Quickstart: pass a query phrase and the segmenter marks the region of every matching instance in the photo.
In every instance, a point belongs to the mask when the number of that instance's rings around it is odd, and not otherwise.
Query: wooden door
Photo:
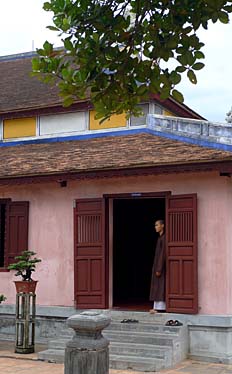
[[[171,196],[167,197],[167,213],[166,211],[167,231],[166,235],[167,239],[167,267],[166,290],[166,306],[167,312],[196,314],[198,311],[198,292],[197,269],[197,197],[195,193],[190,195]]]
[[[76,200],[74,211],[74,243],[75,247],[74,251],[75,261],[74,267],[75,277],[75,297],[76,307],[88,309],[95,308],[105,308],[106,304],[105,289],[106,289],[105,280],[106,269],[105,238],[105,205],[103,199],[86,199],[82,200]]]

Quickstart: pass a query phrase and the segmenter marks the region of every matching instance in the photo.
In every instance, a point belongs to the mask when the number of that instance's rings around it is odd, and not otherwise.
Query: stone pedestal
[[[102,330],[110,324],[110,318],[102,314],[94,312],[84,312],[80,314],[70,317],[67,321],[68,327],[72,328],[75,332],[72,340],[67,343],[65,351],[65,374],[109,374],[109,348],[108,350],[109,342],[102,335]]]
[[[16,294],[16,339],[15,352],[24,354],[27,353],[33,353],[34,351],[35,324],[36,304],[36,295],[31,292],[28,293],[20,292]]]

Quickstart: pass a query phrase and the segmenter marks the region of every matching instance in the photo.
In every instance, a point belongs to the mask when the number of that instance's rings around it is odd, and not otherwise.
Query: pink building
[[[151,306],[149,291],[155,239],[153,224],[156,219],[165,219],[167,241],[166,320],[177,317],[189,326],[190,341],[188,350],[192,356],[229,362],[232,353],[230,348],[232,312],[231,229],[232,189],[231,179],[232,165],[231,128],[214,124],[210,124],[189,108],[172,100],[161,101],[157,96],[142,105],[145,115],[141,118],[132,118],[127,122],[124,116],[113,118],[101,127],[94,118],[94,113],[89,101],[76,102],[71,108],[63,108],[55,90],[28,76],[30,68],[30,55],[0,58],[1,87],[0,192],[1,215],[0,220],[0,293],[7,295],[7,302],[1,305],[1,313],[9,325],[1,325],[0,333],[13,336],[13,315],[15,301],[14,272],[7,270],[7,266],[19,252],[27,248],[35,251],[42,260],[34,276],[38,280],[37,299],[39,317],[49,331],[49,321],[57,321],[81,309],[125,310],[147,312]],[[215,348],[217,339],[225,338],[222,349]],[[39,336],[45,337],[42,327]],[[10,68],[11,76],[6,73]]]

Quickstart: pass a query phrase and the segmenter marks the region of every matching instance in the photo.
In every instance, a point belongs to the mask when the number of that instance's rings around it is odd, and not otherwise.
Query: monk
[[[150,300],[154,302],[153,309],[150,310],[150,313],[156,313],[159,311],[165,311],[166,307],[165,302],[165,282],[166,272],[165,270],[166,266],[165,260],[166,256],[165,233],[164,231],[165,227],[163,220],[157,220],[155,223],[155,230],[159,235],[156,246],[154,261],[152,271],[152,275],[150,293]]]

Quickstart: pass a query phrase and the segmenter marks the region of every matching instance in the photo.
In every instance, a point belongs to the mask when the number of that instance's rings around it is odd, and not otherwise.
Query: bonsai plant
[[[5,301],[7,298],[2,294],[0,294],[0,305],[1,303],[1,302]]]
[[[8,268],[10,270],[16,270],[15,276],[21,276],[23,281],[15,282],[17,292],[34,292],[36,285],[37,281],[33,281],[32,276],[32,272],[34,272],[36,267],[37,262],[38,264],[42,260],[35,257],[36,253],[32,251],[24,250],[21,255],[15,257],[15,260],[19,260],[18,261],[9,265]]]

